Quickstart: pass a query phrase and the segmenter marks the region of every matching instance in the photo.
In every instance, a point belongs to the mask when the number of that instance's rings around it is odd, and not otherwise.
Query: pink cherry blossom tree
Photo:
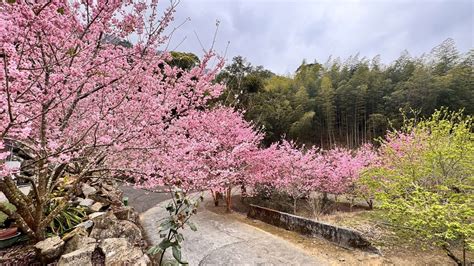
[[[317,149],[313,147],[309,149],[298,148],[294,142],[284,140],[280,143],[274,145],[253,154],[250,172],[250,178],[246,180],[247,184],[255,189],[267,189],[276,190],[284,193],[291,197],[293,201],[293,211],[296,212],[297,200],[310,194],[314,190],[318,183],[318,176],[320,173],[320,157],[317,152]]]
[[[293,142],[283,141],[280,146],[280,150],[283,151],[283,155],[280,159],[280,167],[284,168],[281,172],[285,173],[275,180],[275,188],[289,195],[293,200],[293,212],[296,213],[298,199],[310,196],[310,193],[315,190],[315,188],[318,184],[318,180],[321,165],[319,163],[317,151],[314,147],[306,150],[302,146],[299,150]]]
[[[139,175],[153,175],[157,169],[152,164],[142,163],[146,154],[159,155],[160,146],[171,136],[167,132],[175,122],[204,106],[208,100],[218,96],[223,87],[212,82],[216,73],[222,65],[222,59],[215,67],[208,64],[214,55],[211,50],[203,59],[200,65],[187,72],[169,65],[170,56],[164,49],[169,36],[162,34],[172,20],[177,2],[172,1],[170,6],[164,11],[159,10],[157,0],[147,1],[78,1],[51,0],[47,1],[3,1],[0,5],[0,161],[10,155],[6,147],[9,142],[29,151],[32,157],[22,168],[31,168],[34,176],[23,176],[31,183],[32,191],[26,196],[15,185],[10,173],[12,169],[0,164],[0,190],[17,209],[14,213],[0,204],[0,210],[16,220],[18,226],[34,240],[42,240],[45,236],[45,228],[55,216],[65,208],[75,189],[88,178],[107,171],[125,171]],[[42,212],[51,202],[51,192],[66,171],[74,175],[73,187],[67,191],[62,202],[47,215]],[[131,46],[121,45],[121,41],[131,37],[135,40]]]
[[[359,179],[363,171],[371,164],[375,163],[377,159],[376,153],[371,145],[366,144],[355,150],[351,150],[338,147],[322,152],[321,157],[315,168],[319,170],[318,179],[315,186],[314,185],[315,190],[320,197],[319,199],[314,199],[312,202],[316,204],[320,211],[324,211],[329,201],[328,194],[333,195],[337,199],[339,195],[344,195],[350,198],[353,205],[356,196],[360,196],[359,191],[356,187]]]
[[[373,145],[369,144],[365,144],[358,149],[354,159],[358,162],[358,167],[356,170],[356,176],[350,191],[348,192],[351,197],[352,204],[355,198],[359,198],[365,200],[369,208],[372,209],[373,207],[375,195],[374,191],[364,182],[361,182],[361,178],[362,178],[369,168],[372,168],[380,165],[381,161],[381,157],[378,152]],[[373,179],[374,183],[378,180]]]
[[[312,204],[317,200],[322,201],[317,203],[320,209],[324,208],[324,202],[328,201],[327,195],[330,194],[337,196],[338,195],[353,193],[355,184],[364,168],[376,161],[376,155],[371,145],[366,145],[355,151],[341,148],[336,148],[325,151],[320,151],[314,147],[307,149],[303,147],[299,148],[292,142],[284,141],[282,143],[273,145],[254,154],[252,162],[250,179],[246,180],[247,184],[254,188],[270,188],[286,194],[293,199],[293,211],[296,212],[297,199],[304,198],[310,199]],[[313,199],[312,197],[322,195],[322,199]]]
[[[253,153],[249,159],[248,177],[245,179],[245,183],[251,190],[247,192],[251,195],[253,195],[258,192],[266,191],[269,192],[275,189],[276,184],[276,180],[286,175],[286,170],[284,167],[280,167],[281,161],[286,159],[284,152],[280,148],[279,143],[275,143],[266,148],[260,149]]]
[[[154,157],[160,159],[154,163],[158,176],[145,177],[145,185],[151,187],[161,184],[176,185],[187,191],[198,191],[211,190],[215,196],[219,193],[226,193],[227,211],[231,211],[231,191],[234,186],[242,185],[245,180],[249,156],[256,151],[262,138],[261,134],[255,131],[252,124],[244,120],[242,114],[230,108],[218,107],[208,111],[197,111],[177,121],[166,132],[168,141],[163,149],[154,151],[160,153]]]

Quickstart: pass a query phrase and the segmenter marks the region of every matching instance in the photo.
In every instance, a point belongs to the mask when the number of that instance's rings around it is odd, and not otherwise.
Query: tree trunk
[[[463,261],[454,255],[451,250],[450,251],[446,245],[445,245],[441,247],[446,251],[446,252],[449,258],[450,257],[457,265],[461,266],[463,265]]]
[[[241,198],[243,201],[244,197],[247,197],[246,187],[244,183],[242,183],[241,186]]]
[[[219,203],[219,194],[218,194],[219,192],[211,190],[211,195],[212,195],[215,207],[218,207]]]
[[[466,244],[464,240],[463,243],[463,264],[466,265],[467,265],[466,262]]]
[[[325,213],[325,210],[329,200],[328,198],[328,194],[329,193],[325,192],[323,193],[323,197],[321,201],[321,213]]]
[[[373,200],[371,199],[369,199],[366,201],[368,205],[370,210],[374,209],[373,208]]]
[[[293,214],[295,214],[296,216],[297,204],[297,197],[294,197],[293,200]]]
[[[226,201],[226,210],[229,214],[231,211],[231,188],[230,186],[227,190]]]

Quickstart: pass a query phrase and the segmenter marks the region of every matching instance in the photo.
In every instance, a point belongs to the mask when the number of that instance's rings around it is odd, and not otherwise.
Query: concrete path
[[[304,251],[285,240],[254,227],[236,220],[231,215],[219,214],[212,212],[201,206],[196,215],[191,218],[198,228],[197,233],[186,228],[183,232],[185,238],[182,249],[183,259],[191,265],[325,265],[325,263],[311,256]],[[161,241],[157,233],[157,229],[161,218],[165,217],[166,213],[164,207],[167,203],[167,200],[150,209],[140,215],[142,224],[150,240],[154,245]]]
[[[170,199],[170,194],[163,192],[154,192],[146,190],[136,188],[132,186],[123,185],[119,187],[123,192],[123,196],[128,198],[129,205],[133,207],[137,212],[141,213],[155,206],[159,203],[164,201]]]

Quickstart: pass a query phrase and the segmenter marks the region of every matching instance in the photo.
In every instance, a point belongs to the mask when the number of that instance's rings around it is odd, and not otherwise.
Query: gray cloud
[[[229,40],[230,44],[226,55],[229,59],[237,55],[242,55],[255,65],[262,65],[271,70],[281,74],[292,73],[303,60],[324,62],[330,55],[344,57],[358,53],[362,56],[372,57],[380,53],[384,62],[390,62],[398,57],[403,50],[407,49],[413,55],[420,55],[450,37],[455,40],[460,50],[464,52],[472,48],[474,41],[474,2],[469,0],[423,0],[419,1],[397,0],[332,0],[313,1],[305,0],[242,0],[238,1],[224,0],[181,0],[176,13],[176,25],[190,17],[191,21],[182,26],[173,36],[169,48],[174,48],[185,38],[184,42],[178,46],[177,50],[194,52],[200,55],[202,50],[194,32],[196,32],[205,48],[209,48],[212,43],[216,20],[221,21],[215,46],[218,51],[223,52]]]

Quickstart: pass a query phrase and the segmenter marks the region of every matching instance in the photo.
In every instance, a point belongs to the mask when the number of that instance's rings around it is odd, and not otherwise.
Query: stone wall
[[[109,179],[96,179],[82,185],[75,198],[70,204],[83,206],[87,211],[88,217],[71,231],[63,235],[49,238],[36,244],[35,248],[38,256],[43,264],[54,263],[61,266],[74,265],[152,265],[151,259],[144,252],[147,245],[143,235],[143,230],[140,224],[138,214],[132,207],[124,205],[122,201],[122,193],[115,182]]]
[[[253,219],[257,219],[270,224],[305,235],[313,237],[321,237],[343,247],[350,248],[355,248],[370,252],[379,254],[379,250],[376,248],[358,232],[354,230],[312,220],[298,216],[259,206],[251,204],[247,216]]]

